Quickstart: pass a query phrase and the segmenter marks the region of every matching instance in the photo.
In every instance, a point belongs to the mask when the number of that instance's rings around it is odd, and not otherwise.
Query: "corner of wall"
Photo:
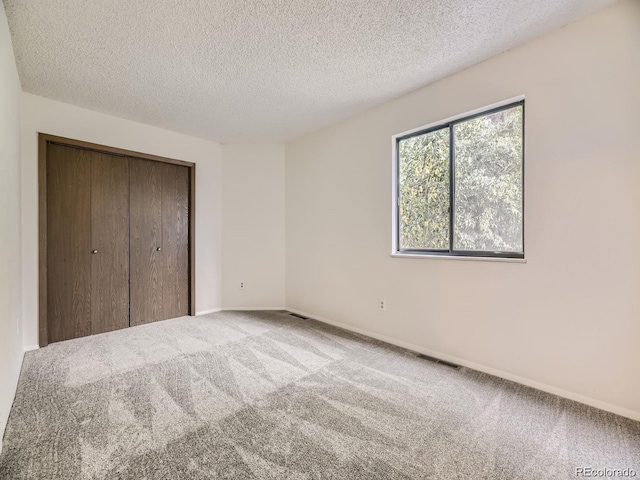
[[[227,144],[222,146],[223,165],[222,170],[222,237],[223,241],[222,264],[222,309],[280,309],[285,301],[285,144]]]
[[[2,172],[0,179],[0,229],[3,233],[0,254],[0,264],[2,268],[0,279],[0,439],[4,433],[17,386],[24,353],[23,347],[22,324],[23,317],[22,306],[21,255],[21,141],[20,137],[21,119],[21,87],[15,62],[9,30],[3,5],[0,9],[0,150],[2,154],[0,158]]]

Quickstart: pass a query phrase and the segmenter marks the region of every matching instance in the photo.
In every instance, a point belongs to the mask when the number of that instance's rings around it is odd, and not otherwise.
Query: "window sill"
[[[391,253],[390,257],[411,258],[436,259],[445,260],[475,261],[492,262],[517,263],[527,263],[526,258],[515,258],[493,257],[460,256],[456,255],[417,254],[401,253]]]

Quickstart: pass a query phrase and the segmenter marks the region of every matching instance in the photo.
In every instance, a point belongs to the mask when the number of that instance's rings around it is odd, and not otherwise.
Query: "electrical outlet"
[[[17,334],[19,335],[20,333],[20,320],[18,317],[16,321]]]
[[[383,312],[387,311],[386,310],[386,303],[384,299],[380,299],[379,302],[379,310]]]
[[[241,281],[239,286],[241,290],[242,289],[245,289],[245,282]]]

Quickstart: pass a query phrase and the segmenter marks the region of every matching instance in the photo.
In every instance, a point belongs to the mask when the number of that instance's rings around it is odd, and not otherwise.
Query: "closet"
[[[195,168],[193,164],[40,134],[40,341],[41,345],[191,314],[193,301],[192,267],[193,261],[192,235],[194,226],[192,209]]]

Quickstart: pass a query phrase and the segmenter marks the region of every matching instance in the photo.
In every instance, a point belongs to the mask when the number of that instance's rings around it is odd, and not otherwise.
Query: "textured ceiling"
[[[109,114],[220,142],[282,141],[342,119],[493,56],[611,4],[617,0],[273,0],[251,1],[223,0],[4,0],[22,84],[25,91]]]

